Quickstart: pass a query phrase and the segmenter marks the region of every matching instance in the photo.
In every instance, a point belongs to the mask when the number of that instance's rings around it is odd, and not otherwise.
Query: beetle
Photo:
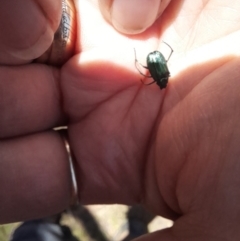
[[[165,42],[164,42],[171,50],[169,56],[166,60],[162,53],[158,51],[154,51],[148,54],[147,59],[147,66],[145,66],[138,62],[136,55],[136,51],[134,47],[135,57],[135,65],[140,74],[147,78],[153,78],[154,81],[150,83],[146,84],[141,80],[143,84],[148,85],[150,85],[156,82],[157,85],[162,89],[166,88],[170,74],[169,70],[168,69],[167,63],[171,56],[173,52],[173,50],[170,46],[170,45]],[[151,75],[146,75],[142,73],[137,64],[139,64],[144,68],[148,69],[150,74]]]

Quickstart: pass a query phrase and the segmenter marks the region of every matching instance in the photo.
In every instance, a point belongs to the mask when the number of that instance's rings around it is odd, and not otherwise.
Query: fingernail
[[[152,25],[155,21],[157,17],[158,13],[159,6],[161,2],[160,0],[114,0],[112,5],[111,12],[111,17],[113,26],[120,32],[127,34],[136,34],[142,32]]]

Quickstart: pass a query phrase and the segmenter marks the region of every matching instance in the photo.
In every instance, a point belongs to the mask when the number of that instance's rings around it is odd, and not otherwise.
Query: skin
[[[78,17],[78,36],[75,56],[60,69],[46,66],[30,64],[13,68],[6,57],[7,67],[1,67],[0,90],[0,115],[5,117],[0,120],[1,139],[0,154],[2,163],[0,184],[1,196],[4,204],[0,210],[2,222],[35,217],[57,211],[67,206],[70,198],[70,180],[66,157],[61,139],[57,134],[47,130],[68,120],[70,144],[75,155],[80,200],[82,204],[119,203],[128,204],[141,203],[156,214],[175,220],[174,227],[140,238],[140,240],[188,241],[217,240],[238,240],[240,236],[239,228],[240,170],[239,160],[240,118],[239,102],[240,74],[239,44],[240,38],[240,5],[238,1],[229,2],[217,0],[195,1],[194,7],[191,0],[179,1],[171,1],[163,13],[150,28],[138,35],[123,35],[114,29],[104,18],[98,8],[97,1],[82,0],[77,3]],[[137,49],[138,60],[144,64],[145,58],[150,51],[159,50],[167,57],[168,49],[161,42],[163,38],[175,51],[168,64],[172,76],[166,89],[161,91],[157,85],[145,86],[140,81],[141,76],[135,68],[133,47]]]

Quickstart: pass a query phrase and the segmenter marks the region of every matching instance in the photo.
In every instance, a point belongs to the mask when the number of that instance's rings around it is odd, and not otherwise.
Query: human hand
[[[239,144],[240,130],[238,126],[240,115],[238,108],[239,98],[239,42],[240,38],[239,27],[239,15],[240,7],[238,2],[208,1],[204,4],[198,1],[172,1],[159,19],[146,31],[138,35],[131,36],[118,33],[104,20],[97,6],[97,1],[83,1],[78,2],[79,17],[79,53],[63,68],[61,83],[64,100],[64,108],[70,119],[69,132],[70,142],[78,163],[77,169],[80,193],[80,202],[85,203],[122,203],[126,204],[143,203],[157,214],[177,220],[172,228],[150,235],[142,240],[216,240],[223,239],[237,240],[239,236],[238,225],[238,206],[240,181],[239,176]],[[167,89],[160,92],[158,85],[144,86],[140,81],[141,76],[135,68],[133,47],[136,48],[139,59],[141,63],[149,52],[156,49],[165,50],[160,43],[162,39],[172,46],[175,52],[169,62],[169,68],[171,75]]]
[[[59,134],[48,130],[65,123],[65,116],[62,111],[61,98],[59,83],[60,69],[42,64],[32,64],[32,60],[42,55],[52,43],[54,34],[58,27],[61,16],[61,1],[42,1],[23,1],[1,0],[0,17],[0,115],[0,161],[1,165],[0,172],[0,198],[1,202],[0,215],[0,222],[3,223],[46,216],[60,211],[68,206],[71,194],[71,183],[68,159],[63,141]]]
[[[165,31],[163,39],[174,47],[175,53],[169,64],[172,77],[166,91],[160,92],[157,86],[145,87],[140,84],[138,72],[134,68],[132,56],[122,50],[133,50],[128,44],[141,48],[148,53],[158,42],[153,39],[143,48],[143,42],[135,40],[130,40],[114,32],[107,24],[102,22],[100,26],[104,27],[105,38],[92,40],[91,35],[97,33],[97,28],[85,35],[81,35],[82,54],[66,66],[62,72],[62,86],[67,88],[64,91],[65,108],[70,115],[72,123],[70,136],[73,148],[79,164],[79,181],[81,193],[81,201],[86,203],[115,202],[130,203],[142,201],[161,215],[172,217],[183,215],[176,223],[173,229],[177,238],[182,231],[186,236],[193,229],[192,237],[202,235],[202,240],[209,236],[208,229],[203,225],[209,225],[211,229],[216,225],[217,231],[221,230],[222,234],[228,234],[219,221],[226,222],[234,217],[229,207],[237,207],[227,203],[218,203],[218,196],[227,189],[220,183],[225,181],[223,169],[221,175],[216,171],[218,164],[213,157],[208,163],[209,168],[205,167],[207,160],[201,161],[201,154],[210,152],[204,152],[199,154],[201,145],[194,148],[190,145],[206,126],[218,114],[220,110],[229,111],[232,115],[226,117],[222,111],[220,117],[227,118],[227,123],[217,117],[221,124],[233,123],[237,120],[238,114],[232,103],[237,103],[237,95],[231,92],[237,89],[230,88],[230,94],[224,90],[224,99],[233,100],[229,103],[224,101],[225,106],[219,106],[217,95],[208,97],[215,98],[211,110],[207,112],[204,108],[209,107],[210,99],[202,99],[201,105],[206,115],[201,115],[202,121],[200,126],[195,124],[198,114],[204,112],[197,112],[196,103],[190,101],[203,95],[205,88],[209,94],[209,87],[216,88],[213,80],[217,81],[217,93],[221,94],[223,90],[220,84],[237,83],[237,71],[233,71],[235,67],[227,66],[232,75],[223,68],[225,61],[215,60],[211,64],[203,65],[200,61],[206,61],[206,56],[213,60],[217,53],[225,56],[234,53],[236,45],[225,45],[226,49],[220,53],[219,46],[208,46],[212,52],[199,47],[194,52],[189,50],[201,44],[194,39],[194,44],[187,45],[189,38],[183,39],[183,44],[176,48],[179,39],[175,35],[175,45],[168,40],[167,36],[174,36],[174,24]],[[66,204],[68,178],[61,161],[65,156],[59,140],[49,133],[48,137],[41,135],[37,153],[29,152],[36,136],[19,146],[17,154],[21,153],[23,161],[28,155],[27,161],[33,157],[37,157],[36,166],[31,166],[27,163],[19,162],[17,166],[2,165],[2,170],[13,170],[14,181],[21,180],[23,184],[27,183],[32,185],[25,187],[25,193],[6,193],[2,193],[3,207],[7,210],[9,201],[19,195],[22,199],[16,203],[15,208],[21,207],[20,216],[25,218],[27,210],[34,216],[38,207],[38,214],[49,213],[63,205],[55,195],[51,195],[52,190],[61,190],[61,196]],[[181,204],[183,196],[189,202],[196,193],[201,196],[203,192],[203,205],[199,212],[185,211]],[[206,199],[210,195],[214,207],[210,207],[213,214],[210,218],[216,218],[216,211],[222,213],[222,207],[228,218],[219,219],[213,225],[198,215],[209,211],[205,204],[212,204]],[[217,132],[221,126],[213,125],[208,134],[211,138],[207,138],[211,143],[212,131],[218,133],[212,153],[215,157],[217,143],[222,141],[220,147],[229,142],[233,135],[226,136],[226,132]],[[238,41],[238,33],[227,26],[224,31],[222,27],[215,36],[224,43],[231,43],[230,39]],[[194,182],[195,174],[205,174],[206,170],[212,181],[219,181],[218,185],[206,182],[206,177],[203,187],[192,190],[191,186]],[[165,16],[161,17],[151,28],[139,37],[158,36],[157,26],[167,24],[167,10]],[[10,143],[4,141],[5,145],[1,145],[1,153],[8,157],[14,155],[10,152],[17,149],[11,145],[6,153],[6,144]],[[6,182],[11,175],[2,176],[2,185],[1,190],[7,190],[6,185],[13,187],[13,182]],[[40,193],[51,199],[47,208],[44,199],[35,205],[34,197],[38,202]],[[181,178],[175,174],[179,169],[175,162],[190,171],[183,173]],[[162,233],[158,240],[165,238],[170,240],[174,240],[168,229]],[[232,31],[236,35],[228,40],[222,38],[222,31],[228,33]],[[199,158],[196,166],[194,160],[186,157],[190,150]],[[188,222],[188,217],[195,221],[190,228],[186,224],[186,230],[178,228]],[[85,25],[82,17],[81,26],[82,30],[91,30],[87,25],[90,21],[86,18]],[[232,178],[236,177],[237,169],[236,167],[225,184],[233,183]],[[175,137],[184,132],[189,143],[180,140]],[[192,125],[187,127],[181,125],[189,121],[187,113],[191,113]],[[214,69],[218,70],[218,80],[209,74]],[[185,179],[188,182],[177,186],[177,195],[175,195],[176,183]],[[232,62],[225,57],[226,64],[238,65],[237,59]],[[182,188],[191,189],[185,196],[181,195]],[[181,117],[176,124],[174,118],[180,111]],[[44,175],[48,183],[48,192],[46,192],[46,182],[42,182]],[[31,172],[26,172],[22,167],[32,167]],[[85,4],[93,10],[92,6],[85,0],[80,3]],[[200,136],[197,140],[202,144],[206,143]],[[107,67],[107,72],[100,71],[100,67]],[[5,218],[9,218],[9,213],[3,211]],[[212,188],[219,191],[212,196]],[[206,41],[212,41],[213,37],[202,39]],[[0,129],[5,131],[7,121]],[[21,173],[30,173],[27,179]],[[232,155],[230,164],[236,163]],[[181,25],[181,18],[174,23]],[[198,166],[204,168],[204,172],[200,172]],[[163,103],[163,92],[167,92]],[[154,136],[158,128],[159,137]],[[118,39],[112,46],[108,42],[112,42]],[[105,50],[115,50],[112,54]],[[230,81],[226,83],[225,74]],[[16,212],[11,214],[17,219]],[[111,37],[107,43],[106,36]],[[198,66],[190,68],[197,62]],[[39,151],[46,150],[43,155]],[[237,195],[235,191],[229,194]],[[117,124],[121,122],[121,129]],[[223,177],[217,179],[218,174]],[[184,11],[189,6],[185,5]],[[50,176],[54,179],[49,181]],[[200,227],[204,230],[202,234]],[[37,184],[41,185],[41,190]]]

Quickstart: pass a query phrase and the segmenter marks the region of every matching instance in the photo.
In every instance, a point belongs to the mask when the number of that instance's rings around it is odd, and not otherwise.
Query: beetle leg
[[[140,74],[144,76],[144,77],[151,78],[152,76],[151,75],[147,75],[143,74],[139,68],[136,63],[140,64],[141,66],[147,69],[148,69],[148,67],[144,66],[141,64],[136,60],[135,62],[135,66]]]
[[[163,41],[163,43],[165,43],[171,50],[171,52],[167,60],[166,61],[167,63],[170,58],[173,52],[173,50],[171,46],[170,45]]]
[[[153,78],[152,77],[151,75],[147,75],[143,74],[136,64],[135,62],[135,65],[139,73],[145,77],[149,78]]]
[[[148,69],[148,67],[143,65],[140,63],[139,64],[138,60],[134,63],[136,63],[136,62],[143,67],[143,68]],[[135,65],[136,65],[137,64],[135,64]]]
[[[145,76],[143,77],[151,78],[151,76],[143,74],[139,68],[137,64],[137,63],[143,67],[143,68],[148,69],[148,67],[143,65],[138,61],[136,55],[136,51],[134,47],[135,59],[135,66],[141,75]]]
[[[146,82],[145,84],[141,78],[141,82],[145,85],[150,85],[156,82],[155,80],[152,82],[146,84]]]
[[[141,72],[140,71],[138,68],[139,73],[145,77],[148,78],[152,78],[152,76],[150,75],[146,75]]]

